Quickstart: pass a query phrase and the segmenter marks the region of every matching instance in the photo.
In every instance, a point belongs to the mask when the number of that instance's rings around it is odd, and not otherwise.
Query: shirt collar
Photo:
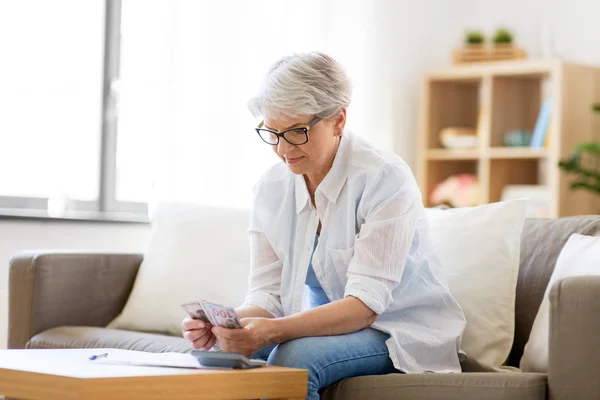
[[[303,175],[295,175],[295,181],[296,203],[297,213],[300,213],[308,204],[309,196],[306,184]]]
[[[348,167],[348,149],[351,138],[351,133],[346,131],[341,139],[332,167],[316,190],[322,192],[331,203],[336,203],[340,193],[347,179]],[[300,213],[309,203],[309,195],[305,180],[303,175],[296,175],[295,180],[295,186],[297,213]]]

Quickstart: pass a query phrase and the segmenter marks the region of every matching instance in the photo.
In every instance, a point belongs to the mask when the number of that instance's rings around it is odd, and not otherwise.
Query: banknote
[[[202,300],[186,303],[181,305],[184,310],[194,319],[198,319],[211,324],[214,326],[222,326],[231,329],[238,329],[243,328],[234,308],[213,303]]]
[[[208,319],[211,320],[211,323],[216,326],[222,326],[231,329],[241,329],[242,327],[241,323],[236,313],[234,308],[220,305],[204,301],[199,302],[202,306]]]
[[[213,323],[207,316],[202,306],[199,301],[190,302],[180,305],[190,316],[191,318],[200,320],[207,323]]]
[[[222,326],[231,329],[241,329],[242,327],[241,323],[236,313],[234,308],[213,303],[202,300],[200,301],[195,301],[183,304],[181,306],[188,314],[191,318],[200,320],[204,322],[212,324],[214,326]],[[222,351],[218,341],[209,351]]]
[[[188,314],[191,318],[200,320],[206,323],[210,323],[210,324],[214,325],[212,321],[208,318],[205,311],[200,302],[196,301],[187,303],[180,305]],[[214,343],[216,344],[208,351],[223,351],[218,343]]]

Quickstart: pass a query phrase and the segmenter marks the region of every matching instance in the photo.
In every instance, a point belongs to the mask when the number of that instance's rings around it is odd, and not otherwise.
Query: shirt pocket
[[[350,262],[354,254],[354,247],[346,249],[338,249],[334,248],[330,249],[330,254],[335,274],[341,283],[342,287],[345,287],[347,280],[347,273]]]

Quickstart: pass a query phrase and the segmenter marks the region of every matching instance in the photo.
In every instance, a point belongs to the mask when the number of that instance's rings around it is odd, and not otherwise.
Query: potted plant
[[[471,46],[475,46],[479,47],[483,44],[485,40],[485,36],[484,35],[481,31],[468,31],[465,36],[465,44],[470,47]]]
[[[576,177],[570,185],[570,190],[587,190],[600,196],[600,141],[582,143],[578,145],[567,159],[559,161],[559,167],[567,173],[572,174]],[[592,106],[592,111],[596,113],[600,119],[600,104],[596,104]]]
[[[501,46],[503,47],[512,46],[513,41],[513,37],[512,33],[508,30],[504,28],[499,28],[495,33],[493,38],[493,42],[495,46]]]
[[[486,39],[484,34],[478,30],[470,30],[466,32],[463,41],[463,46],[453,50],[452,54],[453,64],[461,64],[479,62],[513,60],[517,60],[526,58],[526,53],[523,49],[513,45],[513,34],[508,30],[504,28],[499,28],[495,33],[491,41],[494,44],[490,46],[485,46]]]
[[[476,61],[485,58],[486,50],[484,47],[485,37],[481,31],[472,30],[465,33],[463,48],[453,50],[453,62],[457,64],[469,61]]]

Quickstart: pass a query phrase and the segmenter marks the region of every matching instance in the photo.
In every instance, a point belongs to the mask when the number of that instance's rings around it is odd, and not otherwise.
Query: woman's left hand
[[[271,318],[244,318],[240,321],[244,329],[230,329],[219,326],[212,327],[212,331],[216,337],[223,351],[238,353],[242,354],[246,356],[250,356],[267,345],[271,344],[270,339],[275,335],[275,320]]]

